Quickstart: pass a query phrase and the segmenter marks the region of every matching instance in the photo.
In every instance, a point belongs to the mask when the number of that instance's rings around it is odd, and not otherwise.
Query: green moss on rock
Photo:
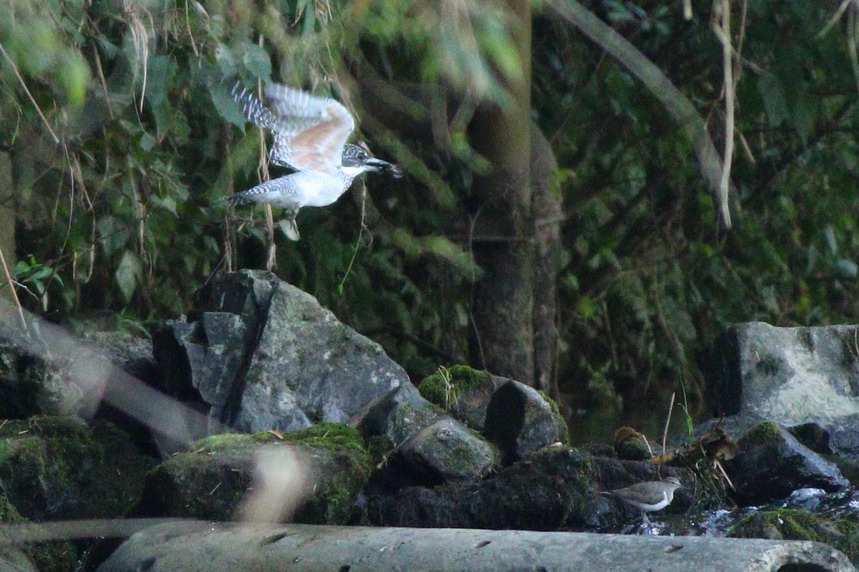
[[[0,480],[9,499],[23,515],[37,521],[62,518],[110,518],[122,516],[139,498],[143,476],[155,463],[154,459],[141,455],[131,443],[126,434],[111,424],[99,421],[88,426],[74,417],[46,417],[20,421],[8,421],[0,430]]]
[[[783,430],[780,425],[771,421],[764,421],[754,426],[743,438],[747,441],[757,443],[763,443],[776,441],[777,442],[782,440],[782,436]]]
[[[781,509],[777,510],[755,512],[739,522],[726,535],[733,538],[763,538],[777,540],[806,540],[824,543],[844,552],[855,565],[859,560],[859,537],[856,532],[857,525],[844,519],[828,520],[799,509]]]
[[[346,425],[334,423],[320,423],[306,429],[289,432],[273,431],[261,432],[253,434],[228,433],[210,436],[196,441],[189,447],[189,451],[195,453],[213,453],[233,449],[238,447],[281,442],[305,445],[310,447],[334,450],[345,448],[351,448],[361,452],[366,452],[359,432],[355,429]]]
[[[285,442],[301,444],[311,447],[335,450],[350,448],[362,453],[367,453],[360,434],[355,428],[346,425],[333,423],[320,423],[303,430],[283,434]]]
[[[466,431],[474,438],[487,446],[489,450],[491,459],[488,464],[483,457],[484,450],[462,442],[449,449],[447,458],[449,468],[456,474],[468,474],[476,466],[485,466],[483,473],[490,471],[496,466],[501,458],[501,453],[496,445],[488,441],[478,432],[466,427]]]
[[[564,444],[569,444],[570,438],[569,426],[564,418],[556,401],[543,391],[539,391],[539,393],[549,406],[554,424],[558,429],[559,433],[557,440]]]
[[[438,372],[427,377],[418,384],[418,390],[425,399],[445,410],[449,410],[452,405],[457,402],[463,393],[486,382],[490,375],[486,372],[466,366],[459,365],[448,368],[440,367]]]
[[[164,462],[147,476],[143,498],[135,514],[143,516],[181,517],[218,520],[233,520],[254,482],[259,452],[267,447],[275,450],[279,447],[296,448],[306,463],[310,493],[293,518],[295,522],[319,524],[343,524],[351,519],[355,498],[370,477],[370,461],[357,430],[344,425],[325,423],[300,431],[285,433],[275,431],[252,434],[228,434],[212,436],[195,442],[187,453],[179,454]]]
[[[79,556],[75,547],[70,541],[52,541],[50,542],[28,543],[13,547],[20,555],[4,551],[4,547],[0,543],[0,564],[4,563],[11,566],[10,570],[26,569],[21,567],[25,566],[26,562],[17,562],[15,558],[25,557],[40,571],[47,572],[72,570]],[[24,518],[6,496],[0,494],[0,524],[18,525],[31,524],[30,520]]]

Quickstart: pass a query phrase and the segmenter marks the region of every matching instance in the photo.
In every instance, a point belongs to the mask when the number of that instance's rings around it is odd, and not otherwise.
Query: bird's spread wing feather
[[[353,118],[345,107],[333,99],[313,96],[305,92],[279,84],[269,84],[266,88],[266,96],[277,119],[275,142],[285,145],[289,164],[300,170],[313,170],[334,174],[341,163],[343,145],[355,127]]]
[[[265,107],[253,93],[242,87],[240,83],[236,83],[231,90],[231,94],[239,104],[243,114],[248,121],[260,127],[270,130],[275,130],[277,127],[277,119],[268,108]]]
[[[354,128],[354,119],[345,107],[333,99],[313,96],[305,92],[278,84],[269,84],[265,89],[266,98],[270,105],[270,110],[250,92],[236,85],[232,92],[249,121],[273,132],[274,142],[269,156],[273,163],[290,167],[299,171],[307,170],[335,174],[341,163],[344,144]]]

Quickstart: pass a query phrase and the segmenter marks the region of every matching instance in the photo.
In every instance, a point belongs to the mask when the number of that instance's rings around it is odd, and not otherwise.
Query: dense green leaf
[[[115,276],[119,287],[126,301],[131,301],[139,285],[142,277],[142,264],[138,256],[131,251],[125,251],[122,256],[116,270]]]
[[[767,116],[771,126],[777,127],[789,119],[789,112],[783,88],[779,79],[772,74],[764,73],[758,77],[758,89],[767,111]]]
[[[255,44],[248,44],[242,59],[244,66],[257,78],[267,80],[271,75],[272,71],[271,62],[267,51],[262,47]]]
[[[209,93],[213,104],[223,118],[235,125],[243,128],[247,123],[238,105],[230,95],[228,90],[224,84],[214,84],[209,87]]]

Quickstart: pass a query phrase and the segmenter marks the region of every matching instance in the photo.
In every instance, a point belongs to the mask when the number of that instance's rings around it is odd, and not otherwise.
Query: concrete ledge
[[[132,536],[99,568],[100,572],[139,570],[154,572],[241,570],[246,572],[302,570],[349,571],[425,571],[578,570],[629,571],[652,570],[685,572],[730,571],[846,571],[855,569],[844,554],[824,544],[806,541],[786,541],[700,537],[660,537],[556,532],[350,527],[299,525],[243,525],[192,521],[153,526]]]

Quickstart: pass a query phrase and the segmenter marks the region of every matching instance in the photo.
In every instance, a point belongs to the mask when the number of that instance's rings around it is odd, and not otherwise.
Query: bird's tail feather
[[[233,206],[238,206],[254,202],[252,195],[250,196],[246,194],[248,192],[242,192],[231,195],[225,199],[226,204]]]

